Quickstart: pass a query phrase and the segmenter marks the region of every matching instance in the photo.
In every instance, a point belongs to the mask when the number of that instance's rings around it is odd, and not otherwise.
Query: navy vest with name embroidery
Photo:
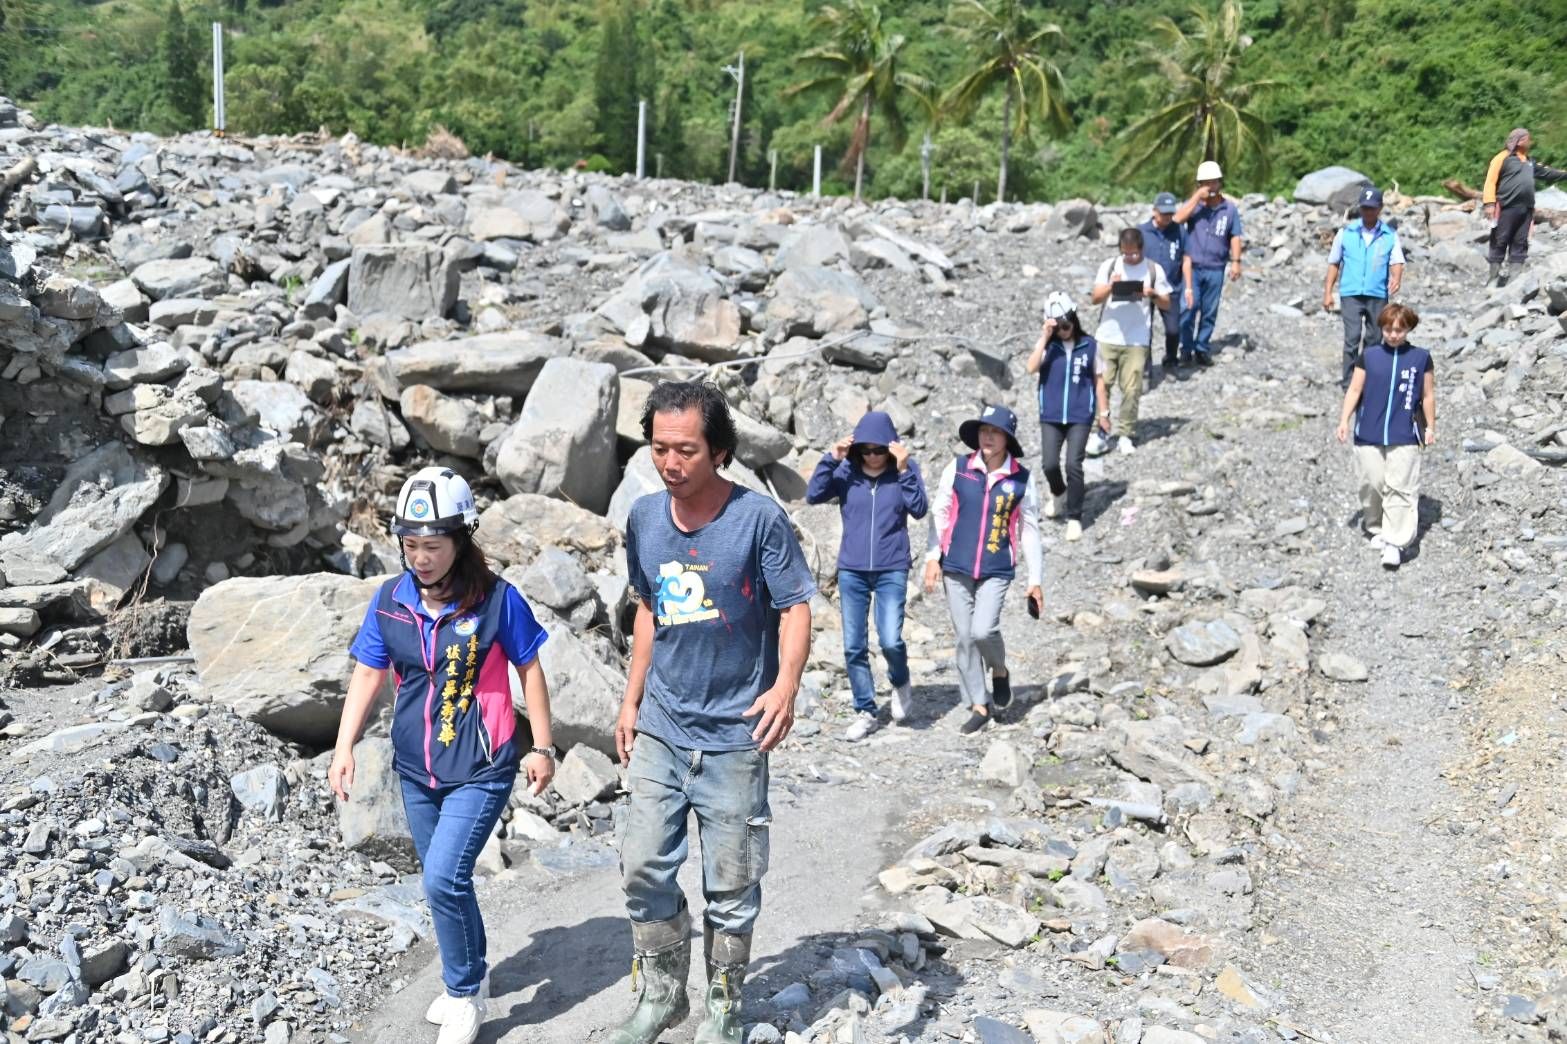
[[[948,514],[947,531],[942,540],[942,572],[982,579],[996,577],[1011,579],[1015,576],[1018,528],[1030,473],[1014,458],[1010,473],[987,487],[988,479],[982,462],[971,467],[972,456],[959,456],[956,461],[952,498]]]
[[[1059,424],[1091,423],[1094,418],[1096,403],[1095,370],[1098,344],[1091,336],[1082,335],[1069,354],[1060,339],[1053,338],[1048,342],[1041,363],[1038,395],[1040,421]]]
[[[1422,441],[1416,418],[1422,411],[1424,376],[1431,368],[1431,355],[1426,349],[1410,346],[1393,349],[1383,344],[1367,345],[1361,360],[1365,373],[1365,380],[1354,428],[1354,440],[1357,445],[1393,446],[1398,445],[1418,445]]]

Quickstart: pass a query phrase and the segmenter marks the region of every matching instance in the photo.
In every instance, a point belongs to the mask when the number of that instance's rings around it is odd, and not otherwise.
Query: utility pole
[[[934,149],[931,140],[930,134],[927,130],[920,149],[920,156],[922,171],[922,199],[928,201],[930,197],[930,183],[931,161]]]
[[[821,193],[821,181],[822,153],[820,145],[815,145],[813,152],[813,186],[812,193],[813,197],[819,197]]]
[[[224,68],[222,23],[214,21],[212,25],[213,114],[213,126],[217,136],[222,136],[226,129],[226,117],[224,103]]]
[[[735,183],[741,123],[741,112],[745,79],[744,58],[744,50],[739,53],[738,66],[725,66],[724,71],[730,74],[737,83],[728,170],[728,182]]]
[[[638,100],[636,155],[636,177],[638,181],[644,178],[645,163],[646,119],[647,104],[646,100]]]
[[[769,156],[770,171],[769,176],[769,192],[776,191],[777,153],[777,149],[769,149]]]

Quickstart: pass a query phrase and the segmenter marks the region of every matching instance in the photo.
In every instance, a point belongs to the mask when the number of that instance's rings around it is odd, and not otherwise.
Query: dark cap
[[[980,416],[963,422],[959,429],[959,439],[971,449],[978,450],[978,430],[983,425],[989,425],[1002,431],[1007,436],[1009,453],[1015,458],[1021,458],[1024,452],[1016,436],[1018,421],[1016,414],[1004,405],[989,404],[984,407]]]
[[[1174,194],[1167,192],[1161,192],[1155,198],[1153,205],[1155,212],[1166,214],[1174,214],[1178,209],[1180,203]]]
[[[1362,189],[1358,198],[1358,205],[1363,208],[1381,208],[1383,204],[1383,196],[1382,191],[1373,186],[1367,186]]]

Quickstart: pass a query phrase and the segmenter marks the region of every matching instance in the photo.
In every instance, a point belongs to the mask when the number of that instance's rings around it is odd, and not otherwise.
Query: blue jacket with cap
[[[911,457],[906,470],[899,472],[889,456],[887,468],[875,477],[867,475],[860,466],[855,452],[842,461],[835,460],[830,453],[823,455],[809,481],[805,498],[811,505],[839,501],[843,533],[838,556],[838,568],[859,571],[908,570],[912,565],[907,520],[924,518],[928,510],[927,495],[918,465]],[[900,440],[889,416],[880,410],[867,413],[856,426],[853,435],[854,444],[887,445]]]

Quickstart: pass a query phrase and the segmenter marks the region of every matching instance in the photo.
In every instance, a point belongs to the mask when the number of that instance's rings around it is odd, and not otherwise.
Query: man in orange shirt
[[[1535,182],[1567,180],[1567,171],[1552,168],[1527,158],[1533,140],[1527,129],[1517,128],[1510,133],[1503,151],[1495,156],[1489,166],[1482,197],[1486,215],[1494,224],[1490,235],[1488,284],[1505,285],[1510,275],[1509,268],[1522,269],[1526,261],[1535,203]],[[1504,267],[1504,256],[1509,265]]]

